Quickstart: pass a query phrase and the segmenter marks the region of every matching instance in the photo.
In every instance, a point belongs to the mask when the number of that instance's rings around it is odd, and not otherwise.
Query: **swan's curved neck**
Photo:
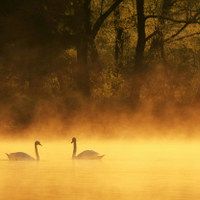
[[[40,159],[37,146],[35,143],[35,151],[37,160],[39,161]]]
[[[73,158],[77,157],[76,156],[77,146],[76,145],[76,141],[73,142],[74,146],[72,157]]]

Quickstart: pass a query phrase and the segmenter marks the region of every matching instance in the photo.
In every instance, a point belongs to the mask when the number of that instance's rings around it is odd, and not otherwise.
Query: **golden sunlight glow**
[[[199,169],[200,147],[198,142],[151,140],[152,141],[134,140],[109,141],[103,140],[78,140],[78,152],[88,149],[94,149],[106,155],[101,161],[72,160],[72,146],[70,143],[70,139],[52,141],[44,140],[40,142],[44,145],[39,150],[41,161],[9,161],[4,153],[0,153],[0,174],[1,178],[0,189],[0,196],[4,199],[24,200],[27,199],[31,200],[35,199],[42,200],[46,199],[51,200],[56,199],[59,195],[59,199],[92,199],[95,194],[97,200],[104,199],[108,200],[117,199],[121,200],[134,199],[148,200],[152,199],[161,200],[164,195],[166,199],[181,199],[185,200],[192,199],[196,199],[200,194],[199,186],[200,174]],[[31,140],[15,141],[1,140],[0,152],[8,152],[22,151],[34,156],[33,142]]]

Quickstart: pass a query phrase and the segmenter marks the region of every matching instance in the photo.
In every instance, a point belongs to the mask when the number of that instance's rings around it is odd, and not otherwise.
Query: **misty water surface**
[[[33,145],[34,141],[1,141],[0,150],[0,175],[1,179],[0,186],[0,195],[1,199],[23,200],[68,199],[82,199],[125,200],[129,199],[154,200],[170,200],[174,199],[193,200],[199,199],[200,195],[200,146],[198,142],[158,141],[139,141],[135,140],[129,141],[124,140],[120,142],[118,141],[82,141],[78,140],[78,153],[87,149],[92,149],[100,153],[107,155],[100,161],[71,161],[72,150],[71,139],[53,142],[49,142],[45,140],[40,140],[43,146],[39,148],[41,162],[27,161],[9,161],[5,154],[10,152],[23,151],[35,157],[34,149]]]

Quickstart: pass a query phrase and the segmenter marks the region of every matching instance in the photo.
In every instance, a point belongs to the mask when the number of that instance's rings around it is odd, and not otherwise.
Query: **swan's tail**
[[[9,159],[10,157],[10,155],[6,153],[5,153],[8,157]]]
[[[98,159],[102,159],[105,155],[102,155],[97,157],[100,158]]]

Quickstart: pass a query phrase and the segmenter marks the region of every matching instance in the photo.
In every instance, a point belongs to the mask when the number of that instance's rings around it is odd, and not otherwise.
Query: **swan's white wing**
[[[96,152],[92,150],[88,150],[84,151],[78,155],[77,154],[76,158],[85,159],[93,159],[97,157],[98,157],[99,153]]]
[[[8,154],[7,155],[10,160],[36,160],[36,159],[29,155],[23,152],[18,152],[14,153]]]

